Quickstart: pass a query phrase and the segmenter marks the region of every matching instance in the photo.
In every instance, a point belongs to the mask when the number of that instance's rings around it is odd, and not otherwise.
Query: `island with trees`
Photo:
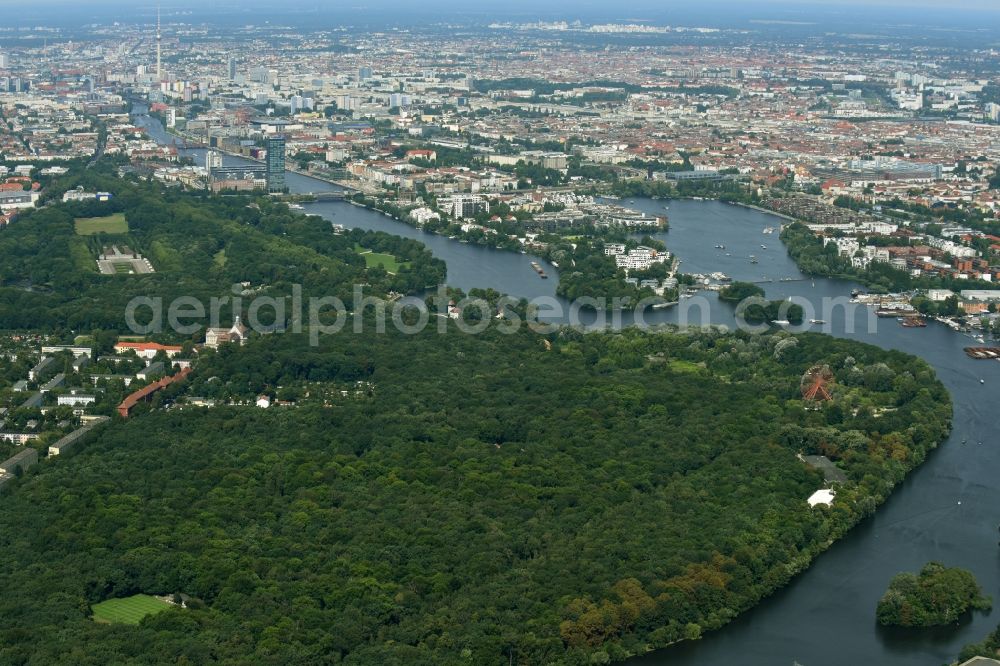
[[[991,599],[983,595],[981,588],[971,572],[958,568],[948,568],[937,562],[931,562],[924,566],[918,574],[903,572],[893,578],[885,594],[878,603],[877,616],[879,624],[907,627],[924,627],[944,625],[955,622],[965,613],[971,610],[989,610],[992,605]]]
[[[789,301],[777,300],[766,300],[765,295],[765,290],[758,285],[749,282],[735,281],[722,288],[719,293],[719,300],[737,305],[737,314],[749,323],[780,322],[785,322],[796,325],[801,324],[804,317],[804,308],[800,305]]]

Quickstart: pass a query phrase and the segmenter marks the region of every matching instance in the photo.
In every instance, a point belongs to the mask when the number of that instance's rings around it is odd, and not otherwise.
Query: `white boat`
[[[810,324],[826,324],[825,320],[819,319],[810,319]]]
[[[774,320],[770,323],[772,323],[779,326],[786,326],[790,325],[790,321],[786,320]]]

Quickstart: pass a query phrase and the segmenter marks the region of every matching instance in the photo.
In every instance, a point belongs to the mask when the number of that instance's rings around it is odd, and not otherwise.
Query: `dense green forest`
[[[288,294],[293,284],[302,285],[304,295],[337,296],[350,305],[353,284],[366,283],[370,294],[413,293],[444,282],[446,267],[418,242],[385,234],[356,230],[337,235],[326,220],[293,213],[285,205],[266,198],[198,196],[165,189],[155,183],[123,181],[106,173],[87,171],[64,184],[114,192],[113,201],[53,205],[25,213],[0,235],[0,319],[6,328],[62,330],[125,330],[124,307],[135,296],[160,296],[166,304],[178,296],[193,296],[207,304],[210,298],[231,295],[232,284],[248,282],[251,289],[277,298]],[[135,275],[101,275],[97,269],[97,257],[104,246],[126,246],[148,258],[156,273]],[[81,236],[74,232],[74,218],[110,215],[123,212],[128,222],[129,234]],[[405,265],[393,276],[380,267],[367,268],[355,246],[395,255]]]
[[[987,610],[991,608],[991,600],[983,595],[982,590],[971,572],[957,568],[947,568],[938,562],[931,562],[924,566],[918,574],[904,572],[894,577],[877,607],[877,618],[880,624],[910,627],[925,627],[949,624],[956,621],[970,609]]]
[[[508,336],[492,329],[480,336],[441,333],[327,336],[311,348],[305,335],[273,335],[204,355],[190,379],[160,393],[148,412],[110,426],[79,452],[39,465],[13,484],[0,513],[0,664],[210,663],[239,664],[593,664],[616,660],[716,629],[782,586],[839,536],[874,509],[947,433],[951,411],[948,395],[925,363],[907,355],[819,335],[625,332],[589,335],[565,328],[543,337],[524,329]],[[135,626],[97,624],[88,619],[93,603],[138,593],[194,596],[188,609],[172,608]],[[825,482],[821,473],[801,463],[797,453],[825,453],[849,476],[831,508],[810,508],[805,499]],[[833,402],[810,406],[799,397],[800,376],[817,362],[831,366],[836,379]],[[291,407],[182,407],[186,394],[235,399],[287,390]],[[328,386],[337,387],[322,402],[305,399]]]
[[[371,334],[370,313],[360,312],[366,333],[326,334],[315,346],[307,333],[255,336],[246,344],[193,353],[185,339],[185,355],[197,357],[192,376],[159,392],[126,421],[116,418],[78,451],[40,464],[6,487],[0,519],[0,617],[0,664],[567,664],[608,663],[715,630],[783,585],[888,496],[894,486],[948,433],[950,399],[927,364],[907,355],[818,335],[657,331],[586,334],[566,327],[544,335],[526,329],[465,335],[448,318],[416,335]],[[112,191],[113,202],[48,205],[24,215],[0,236],[0,319],[6,327],[50,331],[67,340],[85,330],[105,354],[124,327],[124,305],[135,296],[193,296],[204,302],[238,289],[282,299],[299,283],[306,295],[333,295],[352,307],[352,284],[367,283],[369,294],[416,293],[445,281],[444,265],[417,242],[364,230],[335,234],[327,221],[301,215],[268,198],[192,194],[116,177],[101,164],[58,185]],[[585,236],[549,247],[562,269],[562,295],[645,297],[603,253],[602,239]],[[93,604],[141,593],[190,597],[187,609],[171,608],[134,626],[97,624],[90,619]],[[155,274],[100,275],[95,257],[108,244],[126,245],[151,260]],[[848,475],[832,507],[810,508],[805,499],[827,482],[798,455],[826,455]],[[815,405],[801,399],[800,378],[817,363],[831,367],[833,400]],[[123,213],[128,233],[77,236],[73,219]],[[359,248],[393,256],[399,272],[367,267]],[[0,374],[22,373],[28,360],[13,357]],[[664,279],[666,264],[628,277]],[[269,410],[252,406],[261,394],[276,400]],[[193,407],[195,397],[217,402],[214,408]]]

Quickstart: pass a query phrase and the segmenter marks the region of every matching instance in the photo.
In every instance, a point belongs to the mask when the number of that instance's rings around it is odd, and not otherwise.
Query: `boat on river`
[[[1000,347],[966,347],[964,350],[969,357],[978,360],[1000,360]]]

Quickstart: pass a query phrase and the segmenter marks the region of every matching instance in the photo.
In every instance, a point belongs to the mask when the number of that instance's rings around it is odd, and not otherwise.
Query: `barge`
[[[1000,347],[968,347],[963,350],[969,357],[978,360],[1000,360]]]

